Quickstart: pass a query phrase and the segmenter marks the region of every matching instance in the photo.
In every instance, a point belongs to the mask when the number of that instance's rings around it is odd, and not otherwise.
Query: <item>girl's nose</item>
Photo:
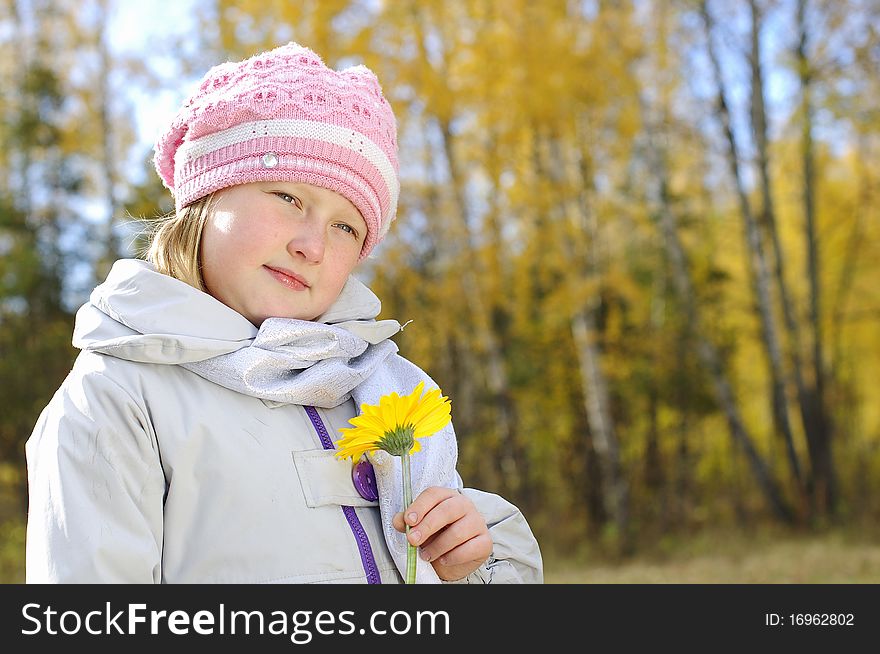
[[[309,262],[318,263],[322,261],[326,244],[326,233],[321,225],[321,221],[305,219],[297,224],[295,233],[288,243],[288,251],[295,256],[301,256]]]

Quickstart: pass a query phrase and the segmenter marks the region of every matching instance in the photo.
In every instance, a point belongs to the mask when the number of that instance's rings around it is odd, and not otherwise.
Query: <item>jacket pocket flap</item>
[[[312,507],[331,505],[339,505],[361,507],[378,506],[378,502],[365,500],[356,490],[352,478],[352,464],[350,459],[339,460],[335,456],[335,450],[308,450],[292,452],[294,464],[301,483],[306,505]]]

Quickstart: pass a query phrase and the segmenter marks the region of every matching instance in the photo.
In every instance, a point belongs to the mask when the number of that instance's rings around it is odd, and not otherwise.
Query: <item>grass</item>
[[[560,559],[545,560],[545,583],[562,584],[709,584],[856,583],[873,584],[880,583],[880,540],[873,534],[837,529],[815,534],[788,534],[776,532],[740,533],[714,532],[701,535],[688,540],[681,539],[662,541],[650,552],[620,563],[598,560],[577,561]]]
[[[545,555],[545,584],[663,584],[848,583],[880,584],[880,539],[876,532],[836,529],[819,533],[797,534],[766,530],[745,533],[716,530],[704,532],[690,538],[674,537],[659,540],[647,551],[634,558],[618,563],[596,558],[575,560]],[[25,527],[23,519],[10,519],[0,523],[0,583],[22,583],[24,579],[24,557]]]

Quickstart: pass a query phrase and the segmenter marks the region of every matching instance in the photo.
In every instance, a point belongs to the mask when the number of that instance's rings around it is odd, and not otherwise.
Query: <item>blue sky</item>
[[[138,57],[149,57],[149,67],[164,77],[174,74],[173,59],[174,53],[157,50],[154,45],[169,36],[190,34],[196,29],[194,15],[195,0],[156,0],[151,2],[118,1],[113,3],[113,12],[111,18],[110,47],[116,53]],[[156,93],[148,93],[135,87],[130,89],[139,140],[144,146],[151,145],[159,130],[173,115],[194,80],[184,80],[180,86]]]

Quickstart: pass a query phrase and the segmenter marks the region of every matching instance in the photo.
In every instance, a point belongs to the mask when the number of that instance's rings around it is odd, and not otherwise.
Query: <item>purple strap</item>
[[[341,506],[343,511],[357,543],[368,584],[381,584],[379,571],[373,555],[368,537],[356,514],[354,507],[350,506]],[[326,428],[315,407],[311,406],[304,406],[306,411],[316,431],[325,450],[335,449]]]

